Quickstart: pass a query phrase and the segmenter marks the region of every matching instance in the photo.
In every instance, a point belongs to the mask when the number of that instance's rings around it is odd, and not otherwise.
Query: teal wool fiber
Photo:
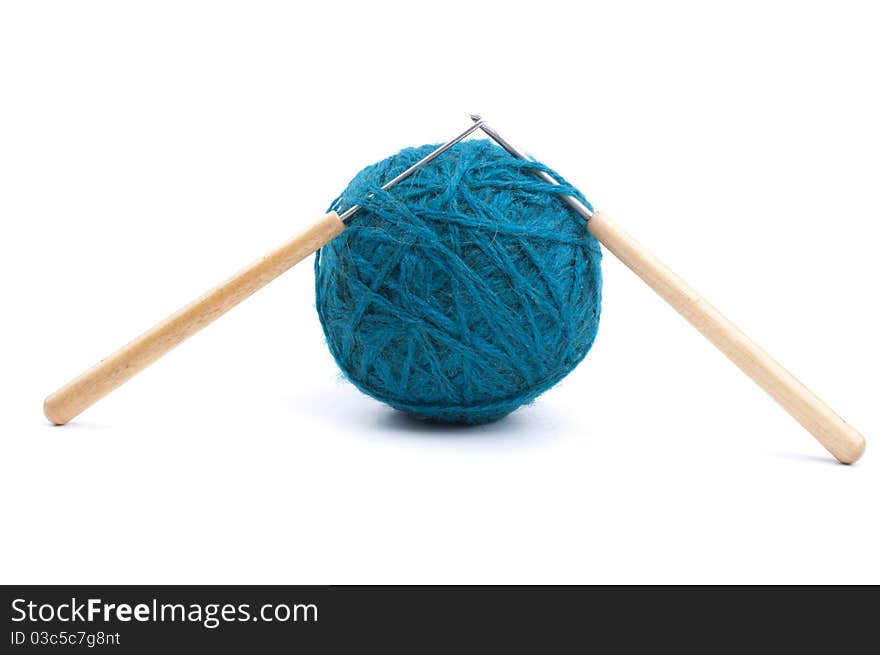
[[[347,378],[364,393],[416,417],[454,423],[481,423],[501,418],[558,383],[584,358],[594,341],[599,321],[601,292],[600,247],[583,222],[559,197],[571,194],[586,202],[581,194],[542,164],[518,160],[488,140],[470,140],[457,145],[385,193],[379,186],[436,148],[432,145],[408,149],[362,170],[330,208],[340,212],[355,204],[363,205],[346,230],[318,252],[315,262],[317,310],[330,350]],[[551,185],[534,176],[535,170],[548,171],[562,186]]]

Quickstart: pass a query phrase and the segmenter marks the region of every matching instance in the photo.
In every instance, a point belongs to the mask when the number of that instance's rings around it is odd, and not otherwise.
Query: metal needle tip
[[[440,146],[395,177],[382,185],[382,190],[387,190],[410,176],[419,168],[432,161],[440,155],[464,139],[482,126],[483,122],[479,116],[475,115],[471,115],[471,119],[476,122],[463,132],[444,144]],[[355,213],[361,209],[361,205],[354,205],[338,216],[345,223],[350,220]]]
[[[516,158],[528,161],[534,161],[531,157],[510,143],[491,127],[478,115],[471,115],[471,119],[475,121],[475,126],[479,126],[482,131],[510,154]],[[593,216],[593,211],[577,198],[566,194],[561,196],[561,199],[567,203],[570,207],[586,220],[589,220]],[[561,185],[553,176],[546,172],[541,170],[535,170],[534,174],[545,182],[558,186]]]

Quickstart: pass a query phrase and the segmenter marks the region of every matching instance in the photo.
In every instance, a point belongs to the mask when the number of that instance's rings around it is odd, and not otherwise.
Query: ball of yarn
[[[455,423],[480,423],[498,419],[555,385],[585,357],[597,333],[601,295],[600,248],[579,217],[560,199],[561,194],[571,194],[586,202],[579,192],[542,164],[516,159],[488,140],[470,140],[457,145],[390,190],[382,191],[380,185],[423,157],[437,146],[410,148],[362,170],[330,207],[340,212],[356,203],[363,207],[343,233],[320,250],[315,259],[317,309],[329,348],[345,376],[364,393],[417,417]],[[558,187],[535,177],[535,170],[547,171],[562,183]]]

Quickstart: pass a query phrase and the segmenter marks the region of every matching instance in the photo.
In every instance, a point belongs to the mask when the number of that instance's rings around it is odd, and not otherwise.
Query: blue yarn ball
[[[436,148],[432,145],[406,149],[361,171],[330,207],[339,212],[357,203],[363,207],[343,233],[320,250],[315,258],[316,306],[329,348],[346,377],[364,393],[416,417],[454,423],[481,423],[498,419],[529,402],[564,378],[588,353],[598,329],[601,294],[600,248],[579,217],[559,197],[567,193],[587,202],[578,191],[540,163],[518,160],[488,140],[463,141],[387,192],[379,186]],[[534,176],[535,170],[548,171],[562,184],[551,185]]]

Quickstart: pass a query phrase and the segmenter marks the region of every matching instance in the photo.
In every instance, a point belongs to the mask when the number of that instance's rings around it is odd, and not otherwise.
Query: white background
[[[6,2],[0,10],[0,218],[2,222],[0,581],[7,583],[313,583],[880,582],[880,416],[877,411],[880,134],[880,20],[870,3],[663,3],[453,2],[438,3]],[[823,448],[609,254],[605,259],[604,312],[597,342],[583,365],[538,402],[491,426],[466,429],[424,427],[361,395],[342,379],[324,344],[314,306],[311,262],[299,266],[62,429],[49,426],[41,414],[42,398],[60,384],[317,217],[359,168],[409,145],[442,141],[465,128],[469,112],[480,112],[513,141],[560,171],[719,307],[869,438],[867,456],[854,467],[839,466]]]

